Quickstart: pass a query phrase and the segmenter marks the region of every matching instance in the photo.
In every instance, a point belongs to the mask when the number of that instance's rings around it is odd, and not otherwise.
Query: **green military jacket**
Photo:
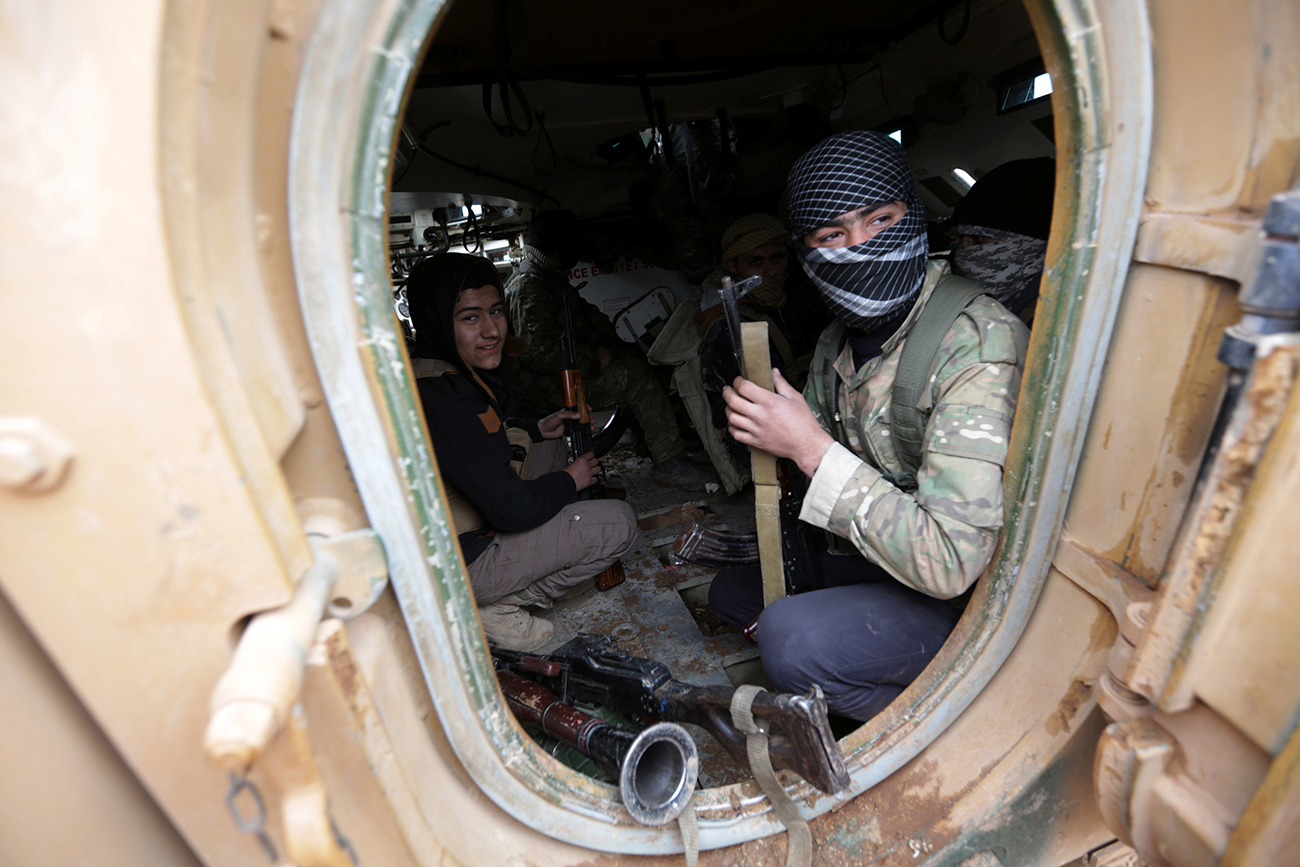
[[[883,476],[903,470],[890,436],[891,393],[903,345],[938,283],[949,275],[948,263],[931,261],[915,308],[877,356],[856,369],[843,324],[837,321],[823,332],[815,351],[804,395],[823,428],[835,438],[810,482],[800,518],[850,541],[862,554],[908,586],[938,598],[952,598],[967,590],[989,563],[1003,523],[1002,476],[1027,348],[1028,330],[1022,321],[986,295],[971,301],[944,338],[931,368],[930,386],[919,407],[927,417],[916,492],[906,493]]]
[[[584,378],[593,379],[602,371],[595,353],[596,347],[604,346],[617,356],[623,351],[623,344],[608,317],[594,305],[582,298],[569,281],[562,264],[525,244],[523,260],[505,285],[505,297],[512,331],[524,340],[522,367],[536,377],[542,377],[558,391],[560,364],[560,341],[565,329],[559,293],[567,293],[574,332],[576,353]]]

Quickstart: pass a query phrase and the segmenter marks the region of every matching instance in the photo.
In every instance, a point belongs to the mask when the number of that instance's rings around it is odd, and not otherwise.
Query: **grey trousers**
[[[469,576],[478,606],[486,605],[528,587],[537,596],[550,599],[558,598],[570,588],[597,574],[624,555],[636,542],[638,531],[635,512],[622,500],[594,499],[569,503],[554,517],[531,530],[496,534],[491,544],[468,567]],[[566,460],[564,439],[560,438],[533,445],[528,477],[534,478],[561,468]]]
[[[824,588],[783,598],[764,609],[760,570],[758,566],[725,568],[717,573],[710,587],[709,605],[723,621],[743,628],[759,615],[757,635],[763,668],[775,687],[783,692],[803,694],[815,683],[822,687],[831,713],[865,722],[885,708],[926,668],[955,626],[962,612],[949,602],[924,595],[896,581],[880,567],[859,556],[821,553],[818,557]]]

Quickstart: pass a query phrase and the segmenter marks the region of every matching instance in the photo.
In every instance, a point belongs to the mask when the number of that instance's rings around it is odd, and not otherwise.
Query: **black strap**
[[[940,280],[905,341],[891,394],[891,432],[899,459],[904,469],[899,473],[885,475],[887,479],[904,490],[913,491],[917,488],[916,473],[920,468],[926,419],[917,407],[929,383],[930,372],[942,341],[960,314],[976,297],[985,294],[985,290],[975,281],[951,274]]]

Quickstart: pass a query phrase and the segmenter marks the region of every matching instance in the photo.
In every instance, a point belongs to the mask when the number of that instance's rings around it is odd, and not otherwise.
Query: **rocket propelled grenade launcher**
[[[734,728],[730,708],[735,688],[718,686],[696,686],[674,679],[666,665],[651,659],[633,657],[617,648],[610,636],[581,634],[550,654],[530,654],[491,648],[497,671],[509,671],[536,680],[566,703],[578,700],[665,722],[690,723],[704,727],[740,765],[748,767],[746,735]],[[756,722],[766,728],[769,738],[769,752],[773,767],[789,769],[823,792],[834,794],[845,790],[850,784],[846,766],[828,722],[826,702],[819,687],[814,686],[806,696],[761,691],[754,700],[751,711]]]
[[[534,726],[572,747],[618,776],[620,795],[630,814],[640,823],[655,826],[665,824],[677,816],[686,805],[694,791],[699,769],[698,750],[690,735],[680,725],[660,722],[637,734],[623,730],[561,701],[549,690],[508,670],[497,670],[498,682],[512,712],[521,723]]]

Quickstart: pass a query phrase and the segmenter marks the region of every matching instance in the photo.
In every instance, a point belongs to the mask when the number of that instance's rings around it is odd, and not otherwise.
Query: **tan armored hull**
[[[0,662],[7,694],[0,720],[0,861],[6,864],[493,864],[682,863],[686,846],[678,825],[637,826],[609,786],[564,767],[534,745],[506,710],[494,679],[418,407],[389,289],[386,198],[398,122],[426,40],[448,13],[436,2],[130,2],[112,10],[58,0],[0,5],[0,299]],[[1026,8],[1054,86],[1057,205],[1007,480],[1008,530],[961,623],[929,670],[885,713],[840,740],[853,783],[837,797],[782,777],[812,828],[815,864],[1042,865],[1125,863],[1130,850],[1151,865],[1281,865],[1297,861],[1296,721],[1300,700],[1300,520],[1296,516],[1300,350],[1294,321],[1266,340],[1246,329],[1239,382],[1217,358],[1225,328],[1278,311],[1240,303],[1269,262],[1296,255],[1300,203],[1283,202],[1263,236],[1269,200],[1294,186],[1300,166],[1300,12],[1292,2],[1027,2]],[[748,778],[695,793],[701,861],[710,864],[783,864],[787,837],[760,787]]]

